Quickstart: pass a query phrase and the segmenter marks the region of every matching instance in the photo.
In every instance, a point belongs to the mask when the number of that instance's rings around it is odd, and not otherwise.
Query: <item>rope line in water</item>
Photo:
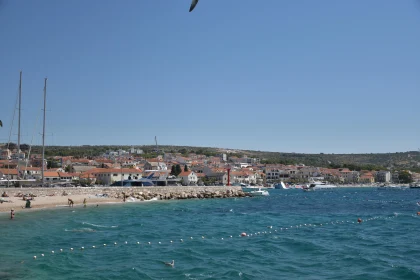
[[[268,232],[267,230],[250,233],[249,234],[244,232],[240,234],[230,235],[223,237],[213,237],[199,236],[197,240],[212,239],[216,239],[221,240],[239,238],[260,236],[270,234],[277,234],[294,229],[309,227],[324,227],[328,225],[355,224],[363,223],[372,221],[377,220],[387,220],[392,219],[398,217],[398,214],[395,214],[391,216],[377,216],[361,220],[361,222],[357,221],[341,220],[332,221],[324,223],[306,224],[302,224],[294,225],[286,227],[281,227],[267,226]],[[86,249],[97,249],[113,245],[113,247],[118,246],[119,242],[111,242],[100,245],[70,247],[67,251],[62,248],[58,250],[61,253],[72,252],[75,250],[83,251]],[[191,236],[188,238],[176,240],[170,240],[166,242],[160,242],[162,241],[155,242],[159,245],[166,244],[170,245],[175,243],[180,244],[185,244],[187,240],[194,240],[194,236]],[[149,247],[155,243],[149,242],[132,241],[134,242],[123,241],[119,247],[126,245],[144,245],[143,247]],[[49,255],[42,253],[39,255],[44,258],[55,254],[55,250],[51,250]],[[37,255],[33,256],[33,260],[37,260]],[[412,215],[410,216],[416,217],[416,215]],[[20,262],[24,264],[24,261]]]

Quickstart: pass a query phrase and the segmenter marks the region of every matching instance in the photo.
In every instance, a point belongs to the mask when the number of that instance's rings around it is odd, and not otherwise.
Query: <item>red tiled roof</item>
[[[0,168],[0,173],[7,175],[17,175],[17,169],[12,169],[2,168],[1,170]]]

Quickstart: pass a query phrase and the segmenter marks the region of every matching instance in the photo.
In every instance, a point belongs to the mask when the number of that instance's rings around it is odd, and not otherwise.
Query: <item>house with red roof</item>
[[[183,171],[177,176],[182,179],[182,183],[185,185],[188,185],[197,184],[198,180],[198,178],[195,172],[193,171]]]

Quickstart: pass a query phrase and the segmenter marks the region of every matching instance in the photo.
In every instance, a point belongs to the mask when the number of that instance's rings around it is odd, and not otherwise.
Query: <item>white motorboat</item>
[[[398,185],[383,185],[378,187],[378,190],[400,190],[407,189],[410,187]]]
[[[259,190],[262,188],[265,188],[262,186],[253,186],[242,183],[238,184],[234,184],[234,185],[238,185],[241,186],[242,190],[242,191],[247,192],[249,192]]]
[[[323,190],[332,189],[337,188],[337,186],[332,184],[328,184],[327,182],[315,181],[304,187],[303,188],[304,191],[308,191]]]
[[[248,192],[253,196],[269,196],[269,192],[266,190],[261,190],[261,188],[260,188],[257,190]]]
[[[274,184],[274,188],[277,189],[288,189],[290,188],[286,186],[282,180],[280,183],[278,183]]]

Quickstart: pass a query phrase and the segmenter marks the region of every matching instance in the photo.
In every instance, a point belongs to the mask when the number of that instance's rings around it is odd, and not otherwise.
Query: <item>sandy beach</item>
[[[9,197],[0,197],[0,212],[10,212],[11,208],[17,211],[29,211],[39,209],[44,209],[62,207],[70,207],[68,203],[70,198],[74,203],[73,207],[83,207],[83,202],[86,198],[86,206],[90,207],[102,204],[117,203],[124,203],[124,194],[126,197],[127,202],[139,202],[154,199],[162,200],[173,199],[208,198],[216,198],[244,196],[240,187],[229,187],[229,190],[225,187],[121,187],[69,187],[65,188],[0,188],[0,194],[6,193]],[[31,208],[25,208],[26,202],[26,198],[31,198]]]
[[[74,203],[73,207],[78,207],[83,206],[83,202],[86,197],[86,201],[87,207],[90,207],[106,203],[123,203],[123,200],[120,198],[102,197],[98,197],[93,195],[89,195],[77,194],[79,195],[59,196],[45,196],[35,197],[31,202],[31,208],[29,209],[25,208],[26,202],[22,197],[4,197],[3,199],[7,200],[7,202],[0,203],[0,212],[9,212],[12,208],[16,211],[28,211],[32,210],[41,209],[61,207],[69,207],[68,202],[68,198],[72,199]]]

